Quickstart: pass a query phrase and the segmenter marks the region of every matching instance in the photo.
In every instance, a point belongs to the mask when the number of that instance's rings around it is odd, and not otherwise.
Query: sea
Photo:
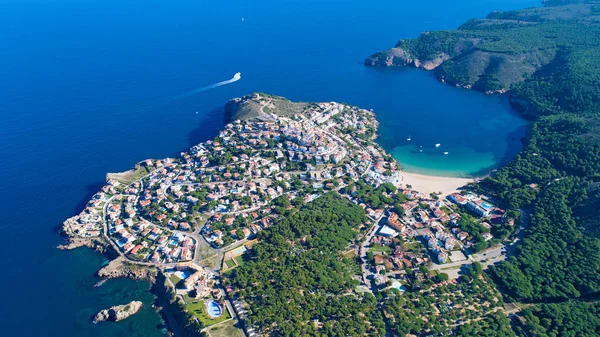
[[[125,171],[142,159],[174,156],[191,146],[214,136],[223,125],[223,104],[231,98],[258,91],[275,94],[302,101],[339,101],[374,110],[381,123],[379,143],[397,158],[407,171],[446,176],[475,176],[485,174],[510,160],[519,150],[528,124],[509,108],[506,98],[451,87],[437,82],[431,73],[416,69],[366,68],[362,62],[367,55],[393,46],[399,38],[415,37],[427,30],[455,28],[471,17],[483,17],[492,10],[507,10],[540,5],[537,0],[226,0],[218,1],[196,0],[0,0],[0,290],[0,327],[2,336],[164,336],[166,327],[152,307],[153,296],[148,290],[148,284],[124,279],[110,280],[97,288],[95,272],[107,261],[103,256],[85,248],[67,252],[54,249],[62,240],[57,234],[63,220],[80,212],[89,198],[102,186],[107,172]],[[142,312],[122,322],[93,324],[91,318],[97,311],[136,299],[145,303]],[[239,71],[242,79],[214,86],[231,78]]]

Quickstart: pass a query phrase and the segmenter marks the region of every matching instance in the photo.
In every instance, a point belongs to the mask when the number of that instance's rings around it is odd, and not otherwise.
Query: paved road
[[[373,293],[373,286],[371,280],[367,277],[373,274],[368,271],[367,264],[367,260],[366,255],[368,250],[368,246],[373,237],[376,233],[380,226],[381,218],[379,221],[375,221],[373,225],[365,237],[359,248],[359,255],[361,258],[361,269],[363,281],[369,290],[369,292]]]

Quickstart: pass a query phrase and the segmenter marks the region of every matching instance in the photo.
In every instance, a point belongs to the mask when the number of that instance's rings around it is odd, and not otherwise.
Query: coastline
[[[103,279],[124,277],[137,281],[144,280],[150,282],[150,292],[156,296],[153,307],[160,315],[166,326],[168,333],[187,336],[196,336],[201,329],[188,314],[180,301],[176,299],[173,284],[163,273],[163,268],[147,262],[132,261],[124,256],[113,243],[107,233],[105,214],[108,204],[113,200],[116,186],[129,186],[153,173],[147,167],[149,159],[136,164],[132,169],[118,173],[109,173],[106,177],[107,183],[105,192],[111,196],[91,200],[87,207],[80,215],[71,217],[64,222],[61,232],[67,243],[56,248],[67,250],[85,246],[103,254],[111,260],[109,264],[97,271],[97,275]],[[443,197],[476,180],[472,178],[448,177],[430,175],[401,171],[397,171],[397,184],[410,185],[410,189],[426,194],[439,193]],[[88,237],[81,237],[77,228],[82,226],[78,222],[82,213],[85,217],[82,223],[102,223],[101,234],[96,236]],[[393,157],[376,142],[376,132],[367,141],[372,151]],[[262,110],[262,106],[255,107],[251,106],[241,114],[237,114],[235,120],[255,117],[257,108]],[[293,110],[295,103],[280,99],[285,108]],[[401,167],[400,161],[393,159],[392,169]],[[372,114],[374,118],[372,122],[376,130],[379,125],[376,115]],[[367,166],[366,171],[376,164],[382,165],[372,158],[376,162]],[[167,162],[176,161],[176,158],[168,158]],[[251,99],[259,96],[254,94]],[[341,142],[340,138],[333,138]],[[348,139],[354,139],[351,135]],[[239,108],[244,104],[239,104]]]
[[[401,173],[402,179],[401,183],[407,185],[411,185],[412,189],[425,194],[436,193],[441,192],[441,196],[445,196],[458,191],[462,187],[468,184],[476,181],[476,178],[471,178],[449,177],[430,175],[421,174],[402,171]]]

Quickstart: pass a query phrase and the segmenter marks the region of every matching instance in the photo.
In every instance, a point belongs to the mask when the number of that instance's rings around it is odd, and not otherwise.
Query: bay
[[[124,171],[140,160],[177,155],[183,149],[214,136],[222,124],[222,105],[230,98],[257,91],[267,92],[302,101],[342,101],[375,110],[381,122],[379,142],[411,171],[442,175],[477,175],[500,165],[517,153],[526,124],[507,105],[503,99],[446,86],[436,81],[430,73],[414,69],[376,69],[363,67],[362,60],[371,53],[391,47],[400,37],[415,37],[424,30],[455,28],[470,17],[483,17],[493,9],[510,9],[538,5],[536,0],[426,0],[422,1],[294,0],[168,1],[112,0],[0,0],[0,126],[0,267],[3,272],[0,282],[3,295],[0,317],[4,334],[19,336],[162,336],[161,318],[151,309],[152,296],[146,283],[114,279],[95,289],[96,273],[104,258],[86,249],[65,253],[54,248],[61,241],[56,232],[63,220],[79,212],[90,196],[102,186],[106,172]],[[123,322],[93,325],[90,318],[96,311],[139,298],[145,305],[144,311]],[[231,78],[235,72],[243,73],[240,81],[188,96],[182,94]],[[430,147],[436,143],[450,154],[443,156]],[[415,150],[419,143],[427,149],[423,154]]]

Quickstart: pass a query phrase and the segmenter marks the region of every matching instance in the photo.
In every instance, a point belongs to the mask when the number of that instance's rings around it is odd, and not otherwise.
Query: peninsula
[[[516,218],[483,195],[456,190],[469,180],[420,176],[403,173],[398,163],[375,142],[378,126],[374,112],[340,103],[297,103],[278,96],[257,93],[228,101],[225,110],[225,126],[214,139],[196,145],[176,158],[141,161],[132,171],[107,175],[107,183],[88,203],[82,212],[64,222],[63,231],[69,243],[63,247],[91,246],[111,253],[117,258],[99,272],[102,277],[129,277],[153,281],[159,307],[186,336],[225,328],[239,335],[236,322],[241,322],[247,336],[288,334],[299,329],[305,334],[354,335],[433,331],[473,329],[499,321],[504,331],[508,325],[501,297],[482,269],[505,258],[506,251],[501,242],[511,232]],[[408,327],[406,313],[397,308],[418,303],[431,293],[447,294],[436,298],[436,305],[448,307],[447,312],[427,311],[424,315],[438,318]],[[462,266],[470,270],[469,276],[459,275]]]
[[[600,110],[600,69],[595,65],[600,56],[599,46],[600,26],[599,2],[594,0],[567,0],[563,1],[546,1],[543,7],[503,12],[491,12],[486,19],[471,19],[455,30],[425,32],[416,39],[402,39],[391,49],[373,54],[364,61],[367,66],[410,66],[434,71],[435,76],[443,82],[463,88],[478,90],[489,94],[510,92],[511,101],[526,117],[533,118],[543,115],[569,112],[576,113],[592,113]]]

